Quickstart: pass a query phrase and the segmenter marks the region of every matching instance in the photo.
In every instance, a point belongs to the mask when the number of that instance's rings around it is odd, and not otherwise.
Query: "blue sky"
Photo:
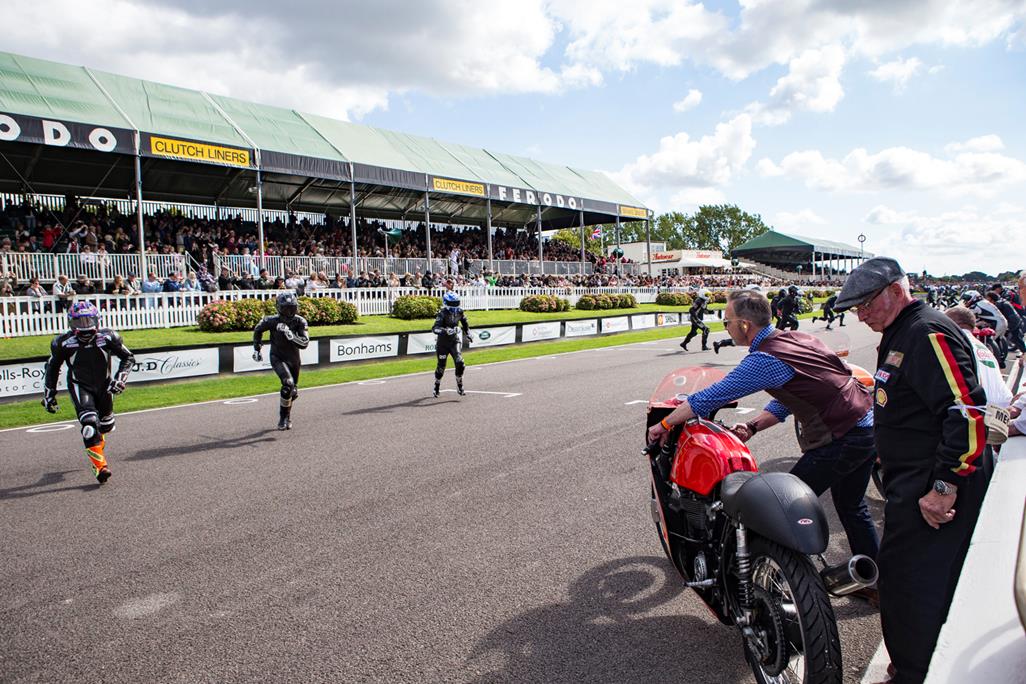
[[[1026,269],[1026,0],[915,1],[757,0],[706,2],[579,0],[360,2],[249,0],[127,2],[123,0],[12,0],[0,25],[2,49],[324,114],[367,124],[606,172],[655,211],[693,211],[700,202],[733,202],[781,230],[846,242],[865,232],[868,250],[897,257],[907,269],[940,273]]]

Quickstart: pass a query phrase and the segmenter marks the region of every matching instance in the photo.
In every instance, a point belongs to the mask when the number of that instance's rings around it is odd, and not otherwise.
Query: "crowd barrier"
[[[227,373],[241,373],[259,370],[271,370],[268,355],[261,364],[253,361],[251,342],[149,350],[133,350],[136,361],[129,383],[165,381]],[[611,334],[682,324],[683,315],[671,312],[652,313],[599,316],[587,319],[543,321],[470,329],[475,338],[469,350],[512,344]],[[434,354],[436,336],[427,329],[431,323],[424,321],[424,332],[341,336],[313,338],[307,349],[301,352],[301,364],[306,365],[325,365],[357,361]],[[42,394],[45,359],[36,358],[0,365],[0,399]],[[66,373],[62,373],[58,389],[65,389]]]
[[[26,285],[33,276],[39,278],[41,284],[48,285],[56,281],[59,275],[66,275],[73,281],[81,274],[104,287],[118,275],[125,277],[135,273],[141,281],[146,274],[140,274],[140,258],[138,254],[109,253],[14,253],[0,254],[0,274],[14,274],[20,285]],[[194,269],[191,258],[184,254],[146,254],[146,270],[154,272],[162,280],[175,273],[184,273]]]
[[[139,294],[135,295],[81,295],[75,299],[94,302],[101,311],[103,325],[119,330],[179,327],[196,325],[199,312],[211,301],[251,298],[271,299],[280,294],[281,290],[234,290],[216,293],[192,292]],[[477,287],[458,289],[464,310],[516,309],[524,296],[538,294],[555,295],[566,299],[574,306],[583,294],[632,294],[639,303],[654,303],[659,290],[655,288],[610,287],[604,288],[522,288]],[[53,334],[66,330],[68,326],[64,303],[51,296],[40,298],[21,296],[0,299],[0,337],[14,337]],[[361,315],[386,315],[391,313],[392,304],[398,296],[414,294],[442,297],[445,289],[391,288],[354,288],[350,289],[326,289],[307,292],[310,297],[329,297],[354,304]]]

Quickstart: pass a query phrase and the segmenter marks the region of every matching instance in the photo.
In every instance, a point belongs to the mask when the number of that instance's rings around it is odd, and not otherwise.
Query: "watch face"
[[[933,489],[938,493],[942,495],[947,494],[949,489],[947,483],[941,480],[935,481]]]

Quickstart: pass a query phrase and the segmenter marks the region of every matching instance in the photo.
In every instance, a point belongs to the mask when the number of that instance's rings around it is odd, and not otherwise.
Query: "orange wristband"
[[[666,419],[662,419],[660,422],[661,426],[666,430],[669,431],[673,428],[667,423]]]

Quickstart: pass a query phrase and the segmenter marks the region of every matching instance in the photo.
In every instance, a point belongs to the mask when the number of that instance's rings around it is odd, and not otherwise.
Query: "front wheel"
[[[745,654],[758,681],[763,684],[825,684],[841,683],[843,674],[840,645],[836,621],[828,595],[819,575],[808,557],[753,534],[750,543],[754,592],[754,627],[761,638],[757,648],[746,638],[744,644]]]

